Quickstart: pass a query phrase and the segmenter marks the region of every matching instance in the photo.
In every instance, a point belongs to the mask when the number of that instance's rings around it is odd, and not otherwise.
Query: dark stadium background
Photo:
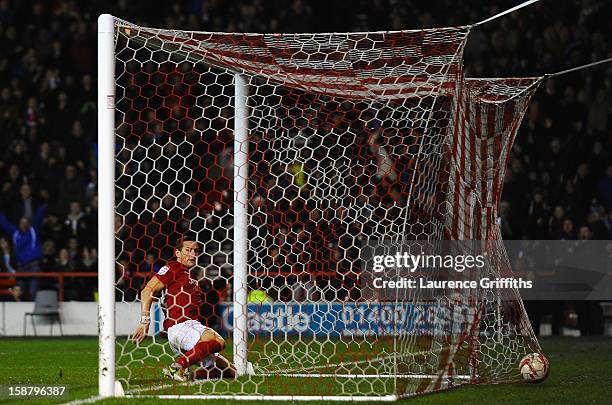
[[[17,224],[22,216],[36,216],[38,207],[46,208],[39,235],[42,248],[39,269],[43,272],[97,272],[96,103],[96,18],[105,11],[139,25],[190,30],[241,32],[304,32],[392,30],[471,24],[519,3],[507,1],[490,2],[446,1],[429,2],[381,0],[339,1],[268,0],[240,1],[78,1],[32,1],[0,0],[0,209],[11,223]],[[535,96],[519,130],[507,172],[501,208],[503,237],[509,239],[609,239],[612,234],[612,166],[610,158],[612,135],[608,122],[612,119],[612,63],[565,75],[545,82]],[[611,57],[612,1],[544,1],[472,30],[466,51],[465,68],[469,77],[536,76]],[[535,321],[543,314],[553,314],[555,330],[570,314],[577,313],[582,332],[600,334],[603,328],[598,303],[527,305]],[[63,298],[67,300],[93,300],[96,283],[94,278],[68,279]],[[9,260],[0,260],[0,271],[20,270],[9,233],[0,229],[0,248]],[[4,293],[2,300],[28,300],[34,288],[56,287],[54,279],[40,279],[38,286],[25,285],[20,296]],[[159,265],[154,258],[144,259],[137,265],[140,271],[151,271]]]

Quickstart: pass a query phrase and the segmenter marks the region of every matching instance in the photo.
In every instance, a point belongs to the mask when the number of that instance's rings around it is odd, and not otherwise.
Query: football
[[[522,358],[519,364],[519,371],[524,381],[528,381],[534,383],[538,383],[544,381],[548,377],[550,370],[550,364],[544,355],[540,353],[531,353]]]

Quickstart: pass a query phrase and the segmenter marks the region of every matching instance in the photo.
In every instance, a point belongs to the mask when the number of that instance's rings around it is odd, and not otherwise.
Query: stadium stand
[[[36,260],[41,272],[84,272],[97,270],[96,233],[97,194],[96,189],[96,17],[105,11],[142,25],[191,30],[221,31],[284,32],[392,30],[470,24],[515,4],[507,1],[495,6],[484,6],[477,12],[464,1],[400,2],[395,0],[355,1],[233,1],[148,2],[146,7],[123,0],[82,2],[63,0],[53,2],[0,0],[0,207],[8,222],[16,224],[24,217],[32,219],[40,207],[46,208],[39,239],[41,254]],[[612,112],[612,67],[605,66],[547,81],[537,93],[518,133],[506,177],[501,212],[504,239],[609,239],[612,235],[612,166],[610,158],[612,135],[609,125]],[[466,73],[471,77],[536,76],[608,57],[612,51],[606,41],[612,28],[604,16],[612,14],[610,2],[587,0],[552,4],[538,3],[533,8],[507,16],[498,23],[473,29],[466,51]],[[63,299],[93,300],[96,287],[94,278],[67,280]],[[14,245],[14,235],[3,232],[0,247],[3,252],[2,271],[25,271]],[[127,265],[119,273],[120,280],[143,276],[159,268],[153,255],[144,255],[136,269]],[[222,209],[229,201],[219,190],[208,190],[201,209]],[[35,282],[13,294],[3,294],[7,299],[31,300],[37,290]],[[334,248],[321,248],[321,254],[333,270]],[[55,278],[45,278],[39,283],[46,288],[57,287]],[[547,7],[555,7],[554,20],[547,11]],[[117,225],[118,237],[124,237],[121,224]]]

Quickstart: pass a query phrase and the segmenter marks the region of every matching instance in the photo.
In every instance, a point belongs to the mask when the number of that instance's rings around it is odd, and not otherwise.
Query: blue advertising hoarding
[[[259,335],[281,335],[290,334],[340,336],[368,336],[408,334],[424,335],[458,333],[465,332],[474,317],[474,310],[467,306],[430,304],[392,303],[365,302],[361,303],[296,303],[248,304],[248,329],[250,334]],[[231,303],[220,304],[221,323],[224,330],[228,332],[233,329],[233,309]]]

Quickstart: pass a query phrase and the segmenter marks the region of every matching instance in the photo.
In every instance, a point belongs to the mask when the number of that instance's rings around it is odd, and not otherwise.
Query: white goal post
[[[98,318],[100,355],[99,360],[99,395],[104,396],[113,396],[115,388],[115,252],[115,109],[115,60],[114,56],[115,38],[115,24],[112,16],[106,14],[99,16],[98,23],[98,182],[99,208],[98,212],[99,274],[98,278],[99,308]]]
[[[234,280],[233,326],[234,362],[238,375],[246,375],[247,367],[247,287],[248,229],[248,161],[248,108],[247,104],[248,86],[244,78],[237,73],[234,78],[235,94],[235,114],[234,167]]]
[[[387,32],[299,34],[245,34],[180,31],[142,27],[105,14],[98,18],[99,282],[99,392],[102,397],[117,395],[119,386],[128,396],[351,401],[390,400],[471,384],[519,381],[518,359],[540,349],[516,289],[503,297],[491,292],[455,291],[431,298],[413,290],[391,297],[369,294],[365,274],[370,242],[386,242],[385,249],[404,249],[404,241],[479,241],[489,256],[486,267],[473,277],[507,275],[512,271],[501,242],[497,214],[506,162],[521,119],[542,78],[466,79],[463,72],[463,51],[471,26]],[[224,352],[237,369],[237,378],[173,384],[160,380],[160,369],[175,358],[160,328],[166,312],[151,321],[151,337],[138,346],[115,334],[115,302],[139,303],[139,292],[159,261],[171,259],[173,238],[190,229],[205,248],[190,275],[208,294],[201,311],[229,343]]]

